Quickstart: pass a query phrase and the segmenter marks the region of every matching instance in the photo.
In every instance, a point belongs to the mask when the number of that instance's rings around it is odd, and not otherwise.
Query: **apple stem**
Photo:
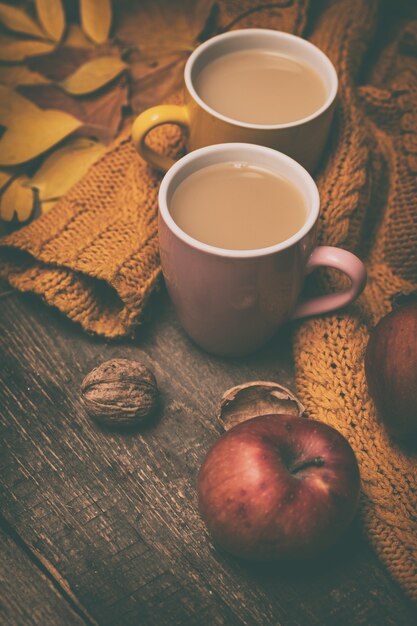
[[[324,460],[322,457],[318,456],[310,459],[305,460],[293,466],[290,470],[291,473],[294,474],[309,467],[320,467],[324,465]]]

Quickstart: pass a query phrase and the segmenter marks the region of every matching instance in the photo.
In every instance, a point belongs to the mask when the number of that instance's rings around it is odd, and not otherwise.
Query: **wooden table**
[[[32,296],[13,293],[0,299],[0,407],[2,430],[1,483],[2,549],[0,622],[5,625],[36,626],[92,624],[174,626],[251,625],[313,626],[336,625],[404,626],[417,623],[412,606],[384,570],[364,538],[358,522],[331,553],[317,562],[292,565],[249,566],[214,548],[197,513],[195,485],[198,469],[209,446],[222,431],[214,413],[222,392],[230,386],[251,379],[274,379],[291,386],[290,338],[287,331],[258,355],[237,361],[211,357],[194,347],[182,332],[163,288],[152,300],[147,320],[134,341],[111,343],[90,336]],[[80,400],[79,386],[84,375],[98,363],[115,356],[142,360],[155,370],[164,401],[157,421],[142,431],[126,435],[108,432],[88,420]],[[10,289],[2,282],[0,293]]]

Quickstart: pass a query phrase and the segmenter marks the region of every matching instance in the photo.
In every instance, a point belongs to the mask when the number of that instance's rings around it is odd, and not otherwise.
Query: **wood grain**
[[[195,487],[197,472],[206,452],[222,430],[214,415],[219,398],[227,387],[252,379],[272,379],[291,387],[290,334],[286,328],[272,344],[253,357],[239,360],[220,359],[201,352],[183,335],[163,289],[152,301],[147,320],[133,342],[108,343],[88,335],[31,296],[13,295],[0,301],[0,405],[3,449],[1,473],[1,508],[7,520],[68,593],[76,599],[86,616],[100,624],[181,625],[253,624],[289,626],[359,624],[407,626],[417,618],[411,606],[379,564],[356,525],[331,553],[309,565],[248,566],[213,547],[197,512]],[[99,427],[87,418],[79,397],[79,385],[84,375],[97,364],[113,356],[140,359],[155,371],[164,401],[157,419],[140,431],[122,435]]]
[[[1,588],[0,623],[8,626],[32,624],[42,624],[50,626],[80,626],[85,624],[84,620],[72,609],[44,574],[43,575],[27,555],[4,531],[0,529],[1,558],[0,563],[0,582]]]

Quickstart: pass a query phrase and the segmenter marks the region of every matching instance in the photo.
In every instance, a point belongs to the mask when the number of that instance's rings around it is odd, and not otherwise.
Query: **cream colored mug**
[[[327,139],[333,115],[338,85],[337,75],[334,67],[326,55],[310,42],[291,34],[267,29],[243,29],[216,36],[199,46],[189,57],[184,70],[185,92],[185,104],[181,106],[177,105],[163,105],[152,107],[138,116],[133,125],[132,136],[135,147],[141,156],[153,166],[162,171],[166,171],[173,165],[174,160],[151,149],[146,142],[146,136],[154,128],[165,123],[174,123],[182,127],[187,134],[187,150],[191,151],[209,145],[230,142],[242,142],[262,145],[276,149],[292,157],[311,172],[315,169]],[[326,102],[310,116],[288,123],[267,125],[241,122],[227,117],[217,112],[202,100],[195,87],[197,76],[207,63],[222,55],[252,48],[261,48],[283,53],[309,65],[317,71],[324,83],[327,91]]]

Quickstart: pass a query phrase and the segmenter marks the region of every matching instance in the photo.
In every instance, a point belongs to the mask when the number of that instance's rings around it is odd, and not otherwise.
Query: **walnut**
[[[229,430],[234,426],[254,417],[270,414],[278,414],[293,415],[299,417],[303,415],[304,407],[294,394],[288,389],[277,383],[269,381],[252,381],[234,387],[226,391],[222,396],[218,410],[218,417],[225,430]]]
[[[124,359],[113,359],[103,363],[91,371],[84,379],[81,386],[82,399],[90,416],[97,421],[106,425],[122,427],[138,424],[154,413],[157,405],[159,393],[155,377],[151,370],[140,362]]]

